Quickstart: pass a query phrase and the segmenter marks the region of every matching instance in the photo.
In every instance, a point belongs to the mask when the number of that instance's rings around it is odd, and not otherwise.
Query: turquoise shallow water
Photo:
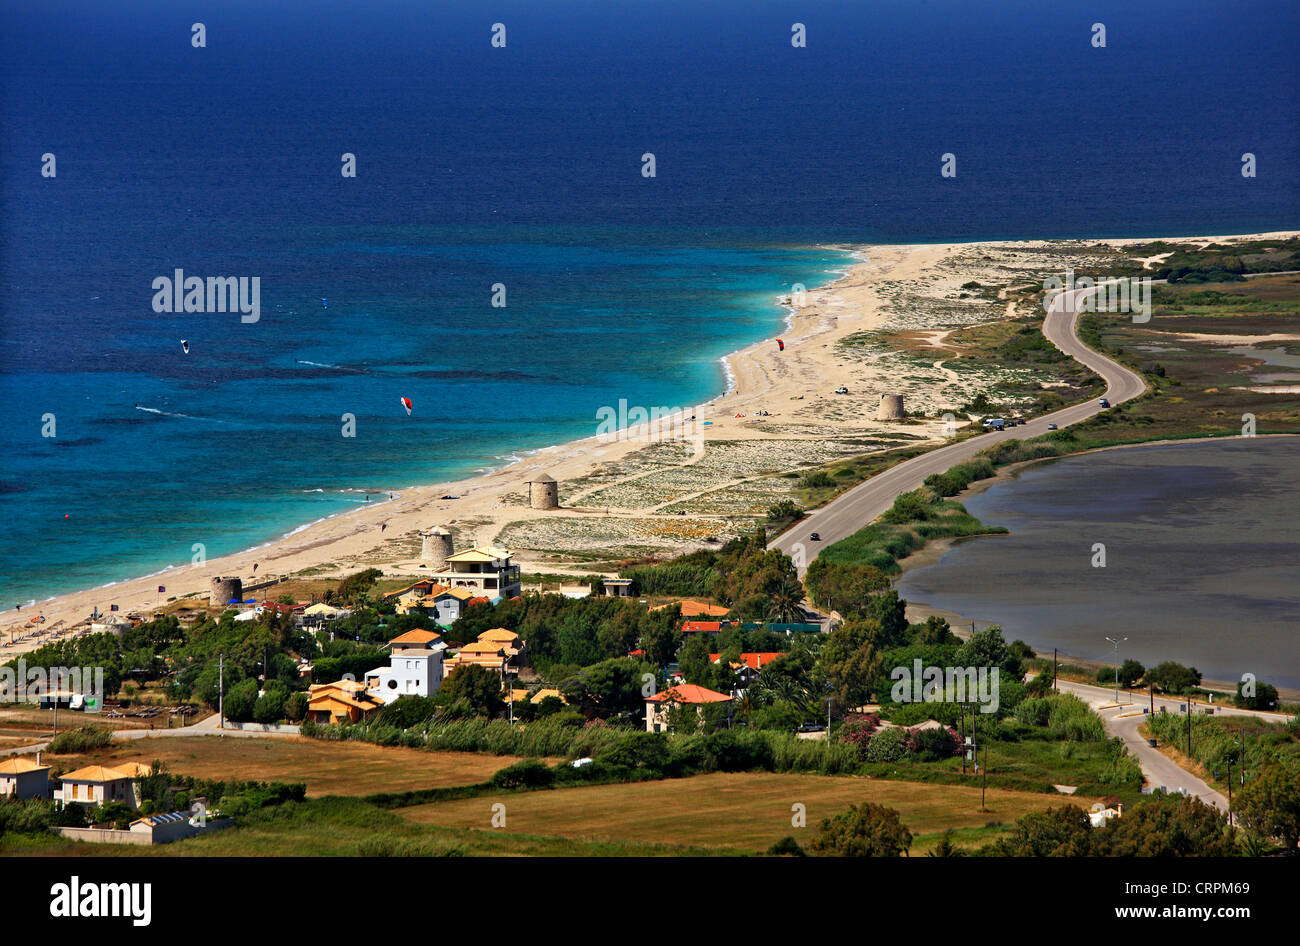
[[[796,14],[781,2],[658,3],[649,17],[618,3],[501,1],[489,18],[473,0],[292,4],[223,0],[207,17],[208,45],[196,49],[171,0],[9,0],[0,37],[0,407],[1,606],[188,561],[198,540],[213,554],[255,544],[359,500],[356,491],[430,482],[497,464],[501,455],[586,434],[596,407],[627,400],[674,405],[704,399],[723,387],[716,357],[778,328],[770,298],[794,280],[818,283],[839,258],[797,245],[1249,232],[1294,227],[1300,214],[1298,7],[1290,0],[1201,5],[1159,0],[1107,14],[1112,40],[1104,50],[1089,44],[1096,0],[994,6],[950,0],[908,4],[814,3]],[[261,322],[152,312],[151,280],[180,268],[192,275],[256,275],[263,281]],[[358,437],[345,443],[337,431],[343,412],[357,415]],[[790,45],[794,16],[808,25],[808,47]],[[489,308],[490,286],[506,283],[509,307]],[[492,46],[488,26],[509,23],[509,46]],[[1259,156],[1258,177],[1240,176],[1242,152]],[[958,177],[939,175],[944,153],[958,156]],[[57,416],[58,438],[40,437],[44,414]],[[657,155],[657,177],[642,177],[643,154]],[[342,176],[342,155],[356,157],[356,178]],[[57,176],[42,176],[45,153],[57,156]]]
[[[0,377],[4,399],[32,422],[3,431],[8,464],[2,483],[8,526],[0,543],[0,600],[13,604],[189,563],[195,541],[212,557],[260,544],[303,524],[411,485],[446,481],[501,465],[510,455],[596,433],[596,410],[610,404],[693,406],[725,390],[720,356],[778,332],[785,314],[775,300],[793,284],[823,285],[852,260],[843,252],[776,245],[729,245],[703,235],[651,238],[631,230],[541,235],[535,231],[408,227],[366,232],[287,234],[280,254],[264,258],[261,319],[244,325],[236,314],[153,314],[148,282],[112,296],[87,291],[78,312],[77,343],[61,347],[34,340],[41,357]],[[41,438],[39,417],[54,413],[57,437]],[[492,308],[492,286],[505,285],[505,308]],[[356,437],[341,436],[344,413],[355,416]],[[414,403],[408,418],[399,400],[404,396]]]

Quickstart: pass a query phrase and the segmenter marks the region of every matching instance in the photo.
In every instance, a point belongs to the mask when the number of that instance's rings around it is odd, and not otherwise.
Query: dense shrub
[[[47,753],[58,754],[82,753],[95,749],[111,746],[113,741],[112,733],[109,729],[98,727],[87,726],[63,731],[51,740],[46,748]]]

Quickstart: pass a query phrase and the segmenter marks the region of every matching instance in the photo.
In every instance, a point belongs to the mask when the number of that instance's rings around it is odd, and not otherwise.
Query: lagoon
[[[1036,647],[1090,660],[1111,661],[1115,653],[1104,637],[1128,636],[1118,655],[1151,665],[1167,659],[1197,667],[1207,679],[1238,680],[1245,672],[1281,687],[1300,688],[1300,520],[1295,509],[1300,477],[1300,438],[1278,437],[1154,445],[1103,451],[1031,465],[964,502],[968,511],[989,525],[1005,526],[1010,535],[972,538],[951,547],[937,564],[907,572],[896,585],[901,596],[913,603],[1001,625],[1008,640],[1020,638]],[[1105,567],[1093,566],[1098,542],[1105,548]]]

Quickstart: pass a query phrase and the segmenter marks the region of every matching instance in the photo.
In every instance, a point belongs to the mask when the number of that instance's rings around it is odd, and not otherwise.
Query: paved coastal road
[[[926,453],[898,465],[854,487],[800,521],[768,545],[791,555],[802,544],[803,556],[795,556],[800,574],[823,547],[849,536],[871,522],[890,507],[898,495],[920,487],[927,476],[944,471],[1000,440],[1028,438],[1046,433],[1051,422],[1062,428],[1086,419],[1102,411],[1096,397],[1002,432],[985,433]],[[1087,347],[1076,335],[1079,298],[1097,291],[1095,287],[1061,292],[1055,297],[1043,325],[1043,335],[1057,347],[1099,375],[1107,384],[1104,396],[1114,405],[1134,398],[1145,391],[1145,382],[1138,374]],[[818,543],[808,538],[813,531],[820,534]]]
[[[1072,693],[1085,701],[1102,719],[1108,735],[1119,738],[1138,761],[1149,786],[1156,788],[1163,786],[1172,793],[1180,789],[1223,811],[1229,809],[1226,797],[1195,775],[1181,768],[1137,733],[1145,718],[1143,710],[1151,707],[1150,697],[1142,693],[1121,692],[1121,703],[1116,707],[1113,689],[1067,681],[1058,681],[1059,691]],[[1241,709],[1216,704],[1213,708],[1215,716],[1251,716],[1272,722],[1285,722],[1288,717],[1282,714]],[[1158,697],[1154,699],[1155,713],[1163,711],[1185,718],[1183,700]],[[1193,703],[1193,714],[1202,715],[1209,704]],[[1185,750],[1185,743],[1180,743],[1179,748]]]

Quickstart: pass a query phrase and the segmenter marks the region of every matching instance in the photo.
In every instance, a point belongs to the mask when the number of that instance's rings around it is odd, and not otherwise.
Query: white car
[[[839,394],[845,394],[845,395],[849,393],[847,387],[843,386],[837,388],[834,393]]]

